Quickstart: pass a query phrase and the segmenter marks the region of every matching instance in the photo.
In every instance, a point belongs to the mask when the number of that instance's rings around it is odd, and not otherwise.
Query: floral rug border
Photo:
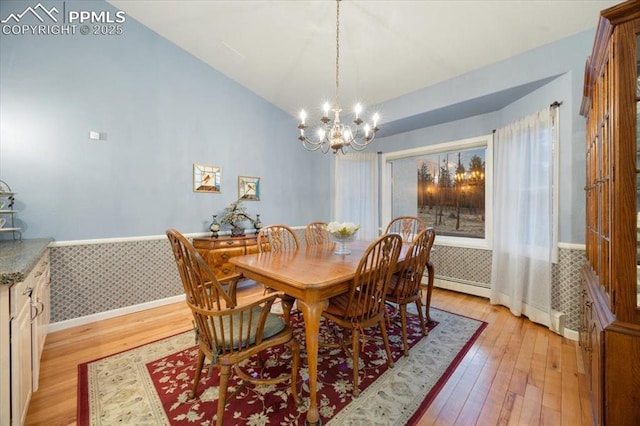
[[[389,369],[379,376],[373,384],[364,389],[359,397],[341,410],[328,421],[326,425],[373,424],[416,424],[488,323],[482,321],[445,311],[432,308],[431,313],[435,321],[441,323],[411,349],[410,356],[400,358],[393,369]],[[109,424],[109,416],[101,417],[94,394],[119,405],[122,411],[117,414],[119,423],[128,418],[137,424],[157,425],[160,420],[169,425],[169,421],[145,367],[147,363],[194,345],[193,333],[183,332],[176,335],[89,362],[78,365],[78,395],[77,418],[78,426],[101,424]],[[121,377],[112,373],[113,369],[99,369],[99,361],[116,356],[117,363],[127,364],[136,363],[135,371]],[[110,395],[90,382],[89,377],[98,377],[102,380],[118,383],[118,392]],[[143,346],[149,346],[142,360],[136,350]],[[146,412],[142,419],[137,413]]]

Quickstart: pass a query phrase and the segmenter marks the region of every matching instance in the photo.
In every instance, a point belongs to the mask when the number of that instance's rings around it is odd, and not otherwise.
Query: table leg
[[[426,323],[429,323],[431,321],[430,314],[430,307],[432,291],[434,283],[434,268],[433,263],[429,260],[426,265],[428,273],[428,278],[427,293],[425,307],[426,314],[425,317]]]
[[[290,316],[293,305],[296,299],[292,297],[285,294],[281,299],[282,303],[284,319],[286,323],[290,325],[291,324],[290,320]]]
[[[307,415],[306,424],[315,426],[320,424],[316,393],[317,381],[318,355],[319,331],[322,311],[329,305],[327,300],[320,301],[312,303],[308,303],[302,300],[298,299],[298,305],[303,314],[305,328],[307,357],[308,361],[310,399],[309,409]]]

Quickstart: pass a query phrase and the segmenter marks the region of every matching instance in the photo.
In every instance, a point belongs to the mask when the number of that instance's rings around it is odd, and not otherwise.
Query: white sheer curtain
[[[490,297],[491,303],[505,305],[515,316],[526,315],[530,320],[549,326],[551,309],[551,279],[553,240],[553,162],[554,136],[551,107],[495,131],[494,139],[494,226],[491,288]]]
[[[336,155],[335,167],[334,220],[341,222],[351,222],[361,225],[357,235],[357,239],[370,240],[377,238],[378,234],[378,156],[374,153],[350,153],[345,155]]]

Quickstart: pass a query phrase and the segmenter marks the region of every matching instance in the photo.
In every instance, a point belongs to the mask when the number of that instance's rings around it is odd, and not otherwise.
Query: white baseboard
[[[48,328],[47,332],[53,332],[87,324],[98,321],[108,319],[165,305],[185,301],[185,295],[181,294],[163,299],[125,307],[71,319],[50,324]],[[238,283],[238,289],[256,284],[254,280],[244,279]]]
[[[436,278],[434,281],[434,286],[440,288],[482,297],[489,299],[490,297],[490,289],[471,284],[450,281]],[[573,330],[565,328],[566,314],[562,312],[553,311],[551,317],[551,324],[549,325],[543,324],[546,326],[552,331],[570,340],[579,341],[579,333]],[[426,284],[425,279],[422,283]],[[531,311],[527,314],[531,315]]]
[[[178,295],[167,298],[126,307],[76,318],[71,319],[50,324],[48,328],[49,333],[87,324],[102,320],[145,310],[186,300],[184,295]]]
[[[451,281],[435,278],[434,281],[434,285],[435,287],[454,291],[477,296],[483,297],[488,299],[490,296],[490,289],[471,284],[464,283]]]
[[[576,330],[567,329],[565,328],[564,330],[563,337],[575,341],[579,341],[579,332],[575,331]]]

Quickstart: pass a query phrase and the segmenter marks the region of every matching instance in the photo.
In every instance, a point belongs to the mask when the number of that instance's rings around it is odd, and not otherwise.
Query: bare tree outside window
[[[416,196],[418,216],[425,220],[429,226],[434,227],[438,235],[453,236],[471,238],[485,238],[485,161],[486,147],[465,150],[451,151],[423,156],[417,159],[417,192]]]

